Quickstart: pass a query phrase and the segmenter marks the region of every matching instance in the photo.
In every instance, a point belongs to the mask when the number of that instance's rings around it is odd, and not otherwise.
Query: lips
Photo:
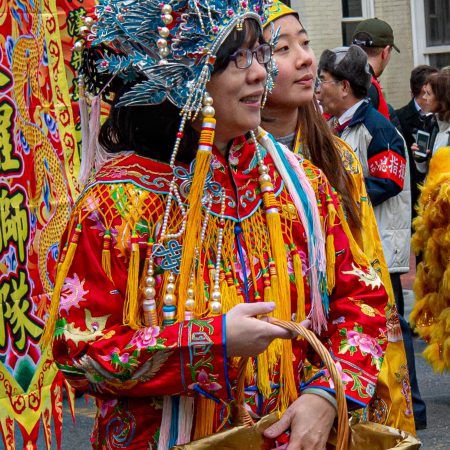
[[[241,98],[240,101],[241,102],[250,105],[260,104],[262,99],[263,91],[259,91],[257,92],[256,92]]]
[[[308,75],[294,82],[297,84],[303,85],[304,86],[309,87],[313,85],[314,79],[312,76]]]

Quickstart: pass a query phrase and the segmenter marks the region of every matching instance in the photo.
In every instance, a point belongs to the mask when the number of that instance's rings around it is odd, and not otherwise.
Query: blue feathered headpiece
[[[93,29],[93,45],[105,44],[117,51],[97,61],[99,71],[123,77],[128,80],[144,75],[145,81],[138,83],[120,99],[119,105],[141,105],[158,104],[168,99],[188,116],[195,115],[200,111],[206,84],[210,79],[218,50],[224,41],[235,27],[240,27],[245,19],[250,18],[256,19],[262,25],[266,18],[266,11],[272,2],[267,0],[169,0],[163,3],[159,0],[100,0],[96,10],[97,22]]]

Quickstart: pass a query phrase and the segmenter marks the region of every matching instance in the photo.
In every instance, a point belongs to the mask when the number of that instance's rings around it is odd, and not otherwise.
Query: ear
[[[342,89],[344,94],[347,95],[352,92],[350,82],[347,80],[342,80],[341,85],[342,85]]]
[[[390,45],[388,45],[384,47],[381,54],[383,60],[386,60],[388,58],[391,51],[391,49]]]

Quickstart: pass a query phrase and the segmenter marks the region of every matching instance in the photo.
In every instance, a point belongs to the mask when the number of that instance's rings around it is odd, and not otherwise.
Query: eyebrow
[[[308,34],[306,30],[303,27],[297,34],[298,36],[302,35],[306,35]],[[279,36],[279,38],[284,38],[288,36],[288,34],[286,33],[281,33]]]

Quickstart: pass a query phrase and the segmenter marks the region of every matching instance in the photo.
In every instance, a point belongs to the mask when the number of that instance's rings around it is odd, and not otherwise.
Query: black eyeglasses
[[[341,80],[323,80],[319,78],[316,78],[315,85],[315,90],[316,92],[320,90],[322,84],[333,83],[337,84],[341,83]]]
[[[253,59],[253,55],[255,55],[257,60],[260,64],[268,64],[272,57],[272,52],[270,44],[262,44],[253,50],[246,48],[240,48],[236,50],[233,54],[229,56],[229,59],[234,62],[237,68],[241,69],[245,69],[251,66]]]

